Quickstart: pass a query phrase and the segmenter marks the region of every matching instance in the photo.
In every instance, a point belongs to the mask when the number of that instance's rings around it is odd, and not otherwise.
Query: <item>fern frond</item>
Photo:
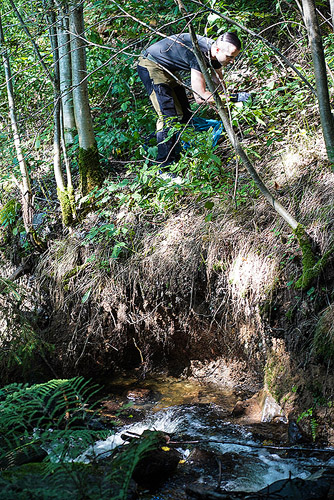
[[[111,494],[110,500],[126,500],[130,481],[132,477],[134,469],[141,459],[150,451],[160,446],[165,443],[163,435],[160,431],[144,431],[141,437],[133,440],[130,444],[121,446],[118,453],[112,461],[111,465],[112,469],[111,474],[111,484],[116,484],[119,488],[116,494]]]
[[[88,449],[92,449],[97,440],[106,440],[111,434],[110,430],[94,430],[89,427],[90,420],[95,414],[96,401],[91,402],[92,397],[96,398],[98,388],[79,376],[69,380],[54,380],[41,384],[28,385],[14,384],[0,389],[0,500],[25,500],[29,498],[43,498],[43,500],[67,500],[69,496],[75,499],[89,498],[93,500],[126,500],[130,481],[135,467],[147,452],[161,445],[164,441],[161,432],[147,431],[139,438],[114,450],[106,466],[106,461],[93,460],[90,464],[85,463]],[[35,460],[42,461],[41,463],[30,463]],[[44,457],[46,451],[48,455]]]

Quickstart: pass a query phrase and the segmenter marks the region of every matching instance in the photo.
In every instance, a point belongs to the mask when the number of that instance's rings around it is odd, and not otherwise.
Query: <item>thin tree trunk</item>
[[[325,60],[320,30],[318,22],[314,0],[302,0],[304,20],[308,33],[309,40],[311,48],[316,84],[320,115],[321,124],[329,161],[334,162],[334,122],[330,104]]]
[[[302,289],[307,288],[312,280],[315,276],[312,272],[313,268],[319,264],[319,269],[322,269],[320,263],[322,259],[317,263],[313,254],[309,238],[303,226],[277,201],[263,182],[242,147],[233,130],[232,126],[223,106],[215,85],[209,73],[202,53],[200,50],[195,32],[191,23],[189,23],[189,30],[191,37],[193,48],[195,54],[208,88],[212,94],[216,104],[218,112],[230,140],[236,152],[240,157],[257,186],[268,202],[276,211],[290,226],[300,245],[302,253],[303,272],[301,278],[296,282],[296,287]],[[181,0],[174,0],[183,14],[187,13],[185,8]]]
[[[97,146],[94,134],[91,113],[88,96],[85,42],[83,41],[84,31],[83,2],[71,2],[69,16],[70,26],[72,69],[73,99],[75,120],[79,138],[79,164],[81,187],[82,195],[89,193],[95,187],[101,185],[102,177]]]
[[[58,36],[59,56],[60,89],[61,97],[62,109],[63,125],[65,145],[67,146],[73,144],[74,140],[76,126],[75,121],[73,104],[72,87],[71,61],[70,40],[69,30],[68,7],[67,3],[60,4],[57,1],[58,13],[57,32]]]
[[[54,63],[54,75],[53,77],[45,64],[44,60],[40,53],[39,48],[24,21],[13,0],[9,0],[15,14],[32,44],[35,53],[42,66],[42,67],[53,87],[54,95],[54,171],[62,213],[63,221],[65,225],[70,225],[75,217],[75,208],[73,202],[73,190],[70,169],[66,168],[70,187],[71,203],[69,201],[69,197],[68,190],[65,185],[61,167],[61,137],[62,131],[60,107],[61,106],[60,93],[59,58],[58,44],[56,26],[56,20],[54,6],[52,2],[48,4],[48,0],[43,0],[43,4],[48,11],[47,15],[50,20],[49,31]],[[66,157],[66,150],[64,154]]]
[[[334,31],[334,0],[329,0],[330,8],[331,15],[332,21],[332,25]]]
[[[252,164],[246,153],[243,149],[233,129],[228,116],[224,109],[223,104],[218,93],[216,91],[216,87],[209,73],[198,44],[197,38],[193,27],[191,23],[189,23],[189,29],[192,41],[194,52],[198,61],[201,71],[205,79],[207,87],[212,94],[216,104],[218,113],[223,123],[226,132],[236,152],[240,157],[259,189],[270,204],[284,219],[293,229],[297,229],[298,223],[294,218],[273,196],[265,185]],[[175,0],[178,5],[181,12],[186,13],[185,9],[181,0]]]
[[[32,230],[32,224],[34,211],[33,204],[33,198],[27,165],[22,150],[20,136],[17,121],[14,94],[10,64],[8,53],[6,49],[2,26],[1,15],[0,13],[0,48],[2,45],[2,57],[5,74],[7,90],[9,109],[10,119],[17,159],[18,161],[21,174],[21,183],[19,183],[22,199],[23,219],[25,228],[28,235]]]
[[[62,133],[61,120],[61,109],[60,86],[59,59],[58,40],[56,24],[56,16],[53,1],[50,5],[46,0],[43,5],[48,9],[47,16],[49,24],[49,34],[53,57],[54,65],[54,74],[53,78],[54,84],[54,171],[57,187],[57,192],[61,207],[62,216],[63,222],[65,226],[71,226],[75,217],[75,212],[72,203],[72,192],[69,194],[67,187],[66,187],[62,170],[61,159],[61,137]]]

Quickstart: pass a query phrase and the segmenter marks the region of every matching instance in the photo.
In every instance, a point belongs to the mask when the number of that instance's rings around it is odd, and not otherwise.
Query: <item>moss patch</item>
[[[76,217],[76,213],[74,196],[73,189],[62,191],[58,188],[57,191],[58,198],[60,202],[61,207],[62,219],[65,226],[68,227],[72,225]]]
[[[268,354],[268,359],[265,368],[265,384],[269,392],[279,404],[286,394],[290,392],[294,384],[292,376],[289,357],[282,346],[278,346],[276,350]]]
[[[311,242],[303,226],[299,224],[294,233],[298,240],[300,247],[302,251],[302,259],[303,271],[301,276],[295,284],[295,289],[305,290],[309,287],[312,282],[320,273],[325,267],[329,258],[333,254],[333,250],[332,246],[317,262],[311,247]]]
[[[99,160],[99,155],[96,143],[92,146],[86,150],[82,148],[79,149],[79,162],[80,182],[80,186],[82,195],[85,195],[92,191],[96,187],[100,187],[102,183],[102,173]]]

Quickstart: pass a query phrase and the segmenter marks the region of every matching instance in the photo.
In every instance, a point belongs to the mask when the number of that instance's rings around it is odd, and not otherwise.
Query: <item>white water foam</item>
[[[142,422],[132,424],[122,427],[122,429],[115,434],[112,435],[105,440],[98,441],[92,446],[87,449],[84,453],[77,457],[74,461],[77,462],[89,463],[92,459],[96,459],[108,456],[114,448],[128,442],[120,436],[130,432],[131,433],[139,436],[146,430],[162,431],[168,434],[174,434],[182,421],[182,417],[175,417],[173,407],[165,411],[158,412],[144,421]]]

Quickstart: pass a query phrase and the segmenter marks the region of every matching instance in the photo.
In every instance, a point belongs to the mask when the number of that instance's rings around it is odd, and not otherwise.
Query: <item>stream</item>
[[[117,381],[107,387],[108,398],[104,402],[106,408],[113,408],[128,403],[124,423],[115,434],[104,441],[97,441],[94,447],[80,457],[80,461],[88,461],[91,454],[98,455],[103,454],[123,443],[124,434],[129,432],[140,435],[146,429],[162,431],[170,435],[175,447],[180,454],[181,459],[176,471],[160,488],[157,492],[151,493],[143,490],[140,495],[141,500],[186,500],[185,487],[190,484],[215,489],[219,483],[221,491],[256,491],[278,480],[297,477],[305,479],[322,469],[333,469],[334,465],[333,449],[319,453],[310,444],[302,446],[310,449],[302,452],[277,448],[288,448],[288,426],[284,418],[272,423],[239,420],[233,416],[232,410],[238,400],[246,399],[250,394],[204,385],[200,383],[169,378],[145,380],[139,383],[134,380]]]

